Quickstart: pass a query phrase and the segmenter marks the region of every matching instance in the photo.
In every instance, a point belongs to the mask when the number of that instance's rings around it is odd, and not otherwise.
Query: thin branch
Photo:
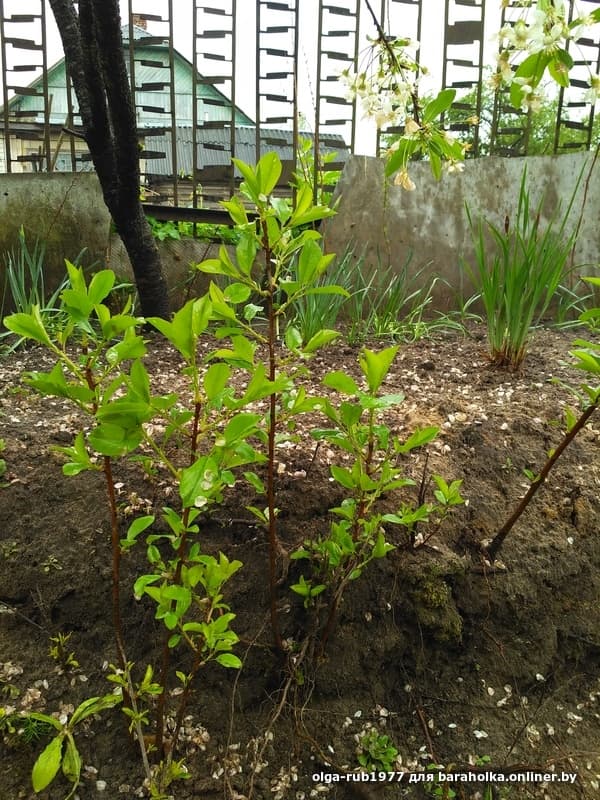
[[[498,532],[488,547],[484,551],[492,563],[506,538],[521,515],[525,510],[539,489],[545,481],[550,471],[562,453],[573,440],[577,434],[586,424],[598,406],[598,400],[585,410],[547,461],[536,480],[531,485],[514,512]]]

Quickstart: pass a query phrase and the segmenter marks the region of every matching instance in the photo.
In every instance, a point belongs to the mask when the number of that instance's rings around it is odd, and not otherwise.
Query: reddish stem
[[[270,613],[272,630],[276,647],[281,651],[283,647],[277,611],[276,592],[276,558],[279,547],[278,543],[275,498],[275,447],[277,416],[277,394],[273,391],[269,398],[269,415],[268,438],[267,467],[267,498],[268,520],[269,564]],[[274,383],[276,376],[276,356],[275,352],[276,334],[276,317],[274,300],[275,288],[275,278],[272,267],[272,256],[267,225],[264,219],[262,225],[263,246],[265,254],[265,276],[267,284],[268,342],[269,368],[269,380]]]
[[[116,497],[112,472],[111,458],[104,455],[103,468],[109,501],[110,513],[112,561],[112,615],[118,659],[121,669],[126,670],[127,665],[120,607],[120,575],[121,553]]]
[[[518,505],[514,512],[498,532],[490,544],[484,551],[492,563],[511,530],[538,490],[545,481],[550,471],[562,453],[584,426],[597,408],[598,400],[585,410],[547,461],[536,480],[530,485],[529,489]]]
[[[168,692],[168,684],[171,650],[168,643],[172,633],[167,633],[163,645],[161,672],[161,680],[162,692],[158,697],[156,717],[156,747],[161,759],[164,757],[164,740],[166,705],[166,696]],[[183,529],[180,542],[177,551],[177,560],[175,572],[173,578],[173,584],[179,584],[183,565],[187,551],[187,530],[191,508],[185,507],[182,514],[182,521]],[[190,465],[194,463],[197,453],[199,423],[202,406],[199,400],[195,400],[190,447]]]

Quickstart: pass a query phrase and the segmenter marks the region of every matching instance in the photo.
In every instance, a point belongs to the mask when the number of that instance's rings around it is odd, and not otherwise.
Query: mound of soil
[[[467,337],[452,335],[402,346],[386,383],[386,391],[405,393],[405,403],[389,411],[388,425],[405,437],[419,425],[440,425],[438,439],[406,460],[407,473],[432,496],[431,473],[461,480],[466,504],[455,509],[436,532],[421,528],[426,543],[415,549],[398,537],[396,550],[372,565],[347,589],[326,654],[286,682],[289,667],[273,649],[269,620],[267,536],[245,507],[256,501],[251,487],[239,481],[201,527],[202,548],[243,561],[243,567],[227,586],[226,601],[237,616],[233,625],[241,640],[236,650],[244,665],[238,672],[210,664],[199,676],[185,722],[182,753],[191,777],[171,785],[173,797],[272,800],[396,797],[523,798],[594,798],[600,793],[600,651],[599,428],[595,417],[567,450],[504,544],[494,567],[482,558],[479,542],[491,539],[529,486],[523,469],[537,473],[562,436],[564,407],[574,401],[558,380],[577,386],[582,379],[568,357],[573,332],[537,331],[521,373],[511,374],[488,367],[483,330],[475,327]],[[52,367],[47,355],[37,348],[16,352],[0,362],[0,417],[7,469],[0,492],[0,704],[8,708],[66,713],[87,697],[108,693],[107,666],[116,661],[111,619],[109,522],[102,474],[88,473],[65,479],[55,447],[68,445],[83,422],[66,402],[38,397],[21,382],[22,371]],[[343,495],[328,473],[334,454],[323,446],[316,450],[305,421],[297,439],[278,448],[279,534],[287,551],[326,529]],[[79,799],[146,797],[139,752],[117,708],[82,725],[77,740],[84,766]],[[141,547],[124,558],[122,591],[127,653],[139,680],[147,663],[159,670],[163,630],[150,601],[136,601],[130,588],[146,561]],[[0,757],[0,796],[3,800],[36,797],[54,800],[68,795],[69,783],[61,776],[39,796],[31,790],[30,769],[48,740],[28,742],[5,728]],[[144,480],[130,465],[114,466],[124,525],[138,513],[161,512],[173,489],[162,476]],[[380,745],[389,736],[393,768],[406,773],[400,782],[353,780],[370,731]],[[301,601],[288,588],[301,572],[294,561],[280,587],[280,614],[284,639],[299,642],[308,620]],[[155,392],[174,390],[180,380],[178,358],[162,340],[152,340],[147,361]],[[308,381],[318,392],[322,376],[332,368],[357,374],[357,351],[338,343],[313,360]],[[425,784],[418,774],[434,763],[471,780]],[[50,637],[71,634],[66,646],[79,665],[67,667],[49,655]],[[573,783],[557,781],[563,772],[577,774]],[[495,772],[496,781],[488,786],[480,773]],[[190,667],[182,654],[180,669]]]

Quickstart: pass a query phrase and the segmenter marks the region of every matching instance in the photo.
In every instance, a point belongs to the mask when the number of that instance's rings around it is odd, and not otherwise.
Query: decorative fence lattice
[[[148,200],[205,208],[233,191],[237,176],[231,161],[233,155],[252,162],[264,151],[276,148],[284,163],[284,180],[288,180],[297,164],[303,137],[310,139],[315,166],[325,151],[339,155],[327,168],[334,171],[356,147],[361,120],[337,78],[342,68],[358,68],[367,35],[378,35],[362,0],[184,0],[165,0],[122,0],[123,36],[142,144],[141,165]],[[77,104],[60,57],[59,42],[48,0],[0,0],[0,78],[4,98],[1,114],[0,172],[90,170],[88,151],[78,132]],[[531,116],[511,107],[504,93],[496,94],[489,122],[469,127],[465,120],[482,117],[484,66],[493,59],[492,32],[514,20],[522,7],[513,0],[500,9],[498,0],[372,0],[384,30],[395,36],[407,36],[421,42],[422,57],[427,42],[439,63],[432,65],[444,87],[457,88],[457,98],[447,127],[463,134],[469,128],[473,154],[526,155],[530,145]],[[558,93],[552,153],[591,147],[595,108],[586,100],[588,67],[600,72],[600,38],[580,40],[570,86]],[[598,0],[577,0],[578,8],[591,11],[600,6]],[[390,129],[371,135],[375,152]]]

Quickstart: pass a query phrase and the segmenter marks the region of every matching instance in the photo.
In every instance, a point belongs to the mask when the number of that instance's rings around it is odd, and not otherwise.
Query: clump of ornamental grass
[[[542,222],[543,196],[536,207],[532,207],[527,182],[527,170],[524,169],[521,179],[516,219],[506,216],[504,226],[499,228],[487,219],[481,218],[475,222],[468,204],[466,210],[475,251],[475,268],[466,265],[483,303],[487,327],[488,342],[491,361],[496,366],[517,371],[525,358],[530,331],[545,315],[569,269],[568,262],[576,240],[576,231],[567,234],[568,223],[579,181],[564,213],[559,217],[560,209],[555,213],[545,227]]]

